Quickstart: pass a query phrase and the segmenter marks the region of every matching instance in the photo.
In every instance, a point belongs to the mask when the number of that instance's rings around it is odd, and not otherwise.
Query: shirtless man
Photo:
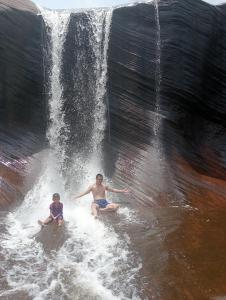
[[[84,192],[75,197],[75,199],[79,198],[91,192],[92,192],[93,197],[94,201],[91,206],[92,214],[96,219],[99,211],[116,211],[119,207],[119,205],[115,203],[109,203],[106,199],[106,195],[105,191],[113,192],[118,193],[129,193],[129,189],[122,189],[122,190],[110,188],[102,183],[103,179],[103,175],[101,174],[97,174],[96,177],[96,183],[88,187],[88,189]]]

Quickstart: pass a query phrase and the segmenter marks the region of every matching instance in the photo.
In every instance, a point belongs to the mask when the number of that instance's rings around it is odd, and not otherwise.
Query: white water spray
[[[156,28],[157,26],[156,32],[157,36],[156,41],[156,68],[155,72],[156,92],[156,99],[155,112],[154,125],[153,132],[154,130],[154,134],[156,137],[158,133],[160,128],[162,116],[160,114],[160,96],[161,76],[161,68],[160,70],[161,64],[161,42],[160,29],[159,10],[159,0],[154,0],[155,11],[156,23]]]
[[[56,152],[53,154],[57,156],[58,165],[62,166],[64,162],[65,156],[65,149],[66,137],[65,133],[67,130],[64,120],[63,102],[61,81],[60,79],[62,59],[62,54],[65,37],[67,32],[66,28],[67,28],[70,17],[70,13],[64,11],[60,13],[56,11],[43,11],[43,17],[46,24],[51,30],[51,37],[52,69],[50,73],[50,99],[49,103],[50,111],[50,125],[48,130],[47,135],[51,148]]]
[[[104,137],[104,133],[106,125],[106,105],[109,102],[104,103],[104,98],[106,95],[107,69],[107,54],[108,50],[109,38],[111,23],[113,9],[108,10],[103,10],[93,11],[92,15],[91,15],[93,27],[93,31],[95,35],[96,45],[95,50],[96,64],[95,68],[96,72],[96,88],[95,107],[96,107],[94,115],[93,145],[93,149],[95,153],[101,152],[102,148],[100,146],[103,141]],[[105,28],[103,31],[103,27]]]

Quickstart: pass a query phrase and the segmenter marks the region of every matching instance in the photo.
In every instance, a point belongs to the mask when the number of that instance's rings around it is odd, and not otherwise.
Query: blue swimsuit
[[[100,199],[93,201],[101,208],[106,208],[107,205],[110,204],[106,199]]]

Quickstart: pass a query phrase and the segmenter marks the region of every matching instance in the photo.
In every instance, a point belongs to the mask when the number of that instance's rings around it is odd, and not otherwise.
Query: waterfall
[[[75,190],[78,186],[82,189],[82,181],[86,184],[94,178],[97,173],[103,173],[102,162],[103,153],[102,153],[108,114],[108,104],[106,92],[107,72],[107,61],[108,43],[111,23],[112,9],[95,9],[82,14],[78,21],[76,13],[74,17],[76,24],[75,30],[77,38],[72,46],[76,48],[74,54],[76,63],[72,61],[73,67],[72,73],[73,80],[73,96],[70,95],[72,101],[76,112],[76,118],[81,122],[73,123],[72,121],[71,112],[67,112],[70,117],[69,126],[73,133],[72,142],[74,142],[76,151],[72,156],[70,167],[67,173],[68,181],[71,191]],[[84,51],[84,46],[82,40],[83,35],[89,38],[88,47]],[[79,132],[75,133],[72,129],[75,125],[79,127]],[[89,73],[88,83],[84,84],[87,80],[87,69]],[[89,66],[92,60],[92,68]],[[80,178],[76,175],[80,173]],[[79,45],[78,49],[75,45]],[[79,85],[80,89],[76,89]]]
[[[28,192],[21,207],[15,212],[14,216],[20,220],[25,227],[31,227],[31,234],[35,229],[32,223],[36,222],[37,218],[44,217],[43,208],[48,207],[47,204],[51,198],[52,194],[56,191],[63,194],[65,193],[65,184],[62,170],[64,162],[64,148],[65,138],[62,134],[62,131],[65,127],[62,108],[63,99],[62,98],[62,88],[60,81],[61,58],[64,41],[67,31],[67,27],[70,15],[70,14],[66,12],[42,11],[44,19],[51,33],[51,43],[52,59],[49,82],[50,91],[49,95],[50,117],[50,123],[47,136],[51,148],[43,152],[42,159],[43,170],[42,174],[33,188],[33,189]]]
[[[56,155],[59,166],[60,165],[61,167],[64,161],[65,150],[64,146],[66,142],[66,133],[65,135],[66,128],[64,120],[63,102],[64,100],[62,96],[61,74],[62,54],[64,42],[67,30],[66,31],[70,17],[70,13],[66,12],[60,13],[56,11],[43,11],[43,17],[47,27],[49,27],[51,32],[51,44],[52,64],[52,68],[50,72],[50,91],[49,95],[50,117],[50,125],[48,129],[47,136],[51,148],[56,152],[52,155]]]
[[[8,288],[0,293],[0,297],[12,296],[16,299],[19,295],[37,300],[54,299],[101,299],[105,300],[138,299],[136,288],[136,277],[141,266],[141,261],[130,248],[130,241],[127,235],[123,233],[116,233],[113,227],[93,218],[90,213],[91,198],[88,196],[76,201],[71,198],[72,191],[76,181],[82,190],[101,168],[102,144],[105,132],[107,103],[106,99],[107,53],[112,11],[103,9],[84,12],[82,16],[89,21],[87,28],[80,21],[81,14],[74,14],[78,21],[76,27],[77,45],[74,45],[76,53],[72,58],[76,61],[76,69],[72,68],[72,73],[68,72],[69,65],[64,66],[64,56],[71,19],[71,12],[63,11],[59,12],[46,10],[41,11],[50,35],[51,65],[49,72],[49,99],[50,121],[47,136],[50,148],[43,152],[43,172],[33,188],[29,191],[20,207],[6,217],[6,233],[2,242],[6,261],[2,267],[3,275],[7,281]],[[40,229],[36,220],[48,217],[48,207],[51,201],[51,197],[54,192],[59,192],[64,206],[64,213],[68,237],[59,250],[49,252],[44,251],[44,246],[36,237],[40,235]],[[84,32],[88,27],[88,41],[90,45],[90,55],[87,61],[81,48],[83,44],[81,40]],[[90,84],[84,85],[84,74],[91,62],[93,71]],[[73,93],[68,104],[66,84],[73,87],[79,94]],[[77,132],[80,128],[85,135],[85,139],[79,142]],[[78,129],[72,121],[77,118],[84,121]],[[92,105],[86,105],[88,86],[91,97]],[[65,67],[69,75],[69,80],[65,83],[63,73]],[[57,236],[64,233],[57,230],[51,233]],[[70,142],[75,138],[75,147],[71,146]],[[76,141],[79,145],[76,149]]]
[[[105,108],[108,101],[104,105],[103,101],[106,94],[107,69],[107,60],[108,42],[109,38],[111,21],[112,17],[112,10],[110,9],[107,11],[100,10],[98,13],[93,13],[92,18],[93,30],[95,34],[96,41],[102,41],[102,44],[97,45],[95,50],[96,62],[96,86],[95,107],[96,107],[94,115],[93,145],[94,152],[100,152],[99,147],[102,142],[104,138],[104,133],[106,124],[105,117],[106,113]],[[103,25],[106,28],[103,32]],[[108,111],[108,104],[107,109]]]
[[[161,75],[161,42],[160,29],[159,10],[159,0],[154,0],[155,11],[156,23],[156,36],[157,34],[156,43],[156,68],[155,72],[156,92],[156,99],[155,112],[154,125],[153,132],[154,130],[154,134],[156,137],[159,131],[161,122],[160,107],[160,95]]]
[[[94,32],[95,42],[94,52],[95,56],[95,66],[96,88],[94,106],[94,119],[92,139],[92,154],[90,158],[93,163],[94,161],[94,167],[99,170],[99,172],[103,173],[102,167],[103,143],[102,145],[104,139],[108,114],[108,102],[106,93],[107,71],[107,59],[108,45],[112,15],[112,9],[107,10],[102,10],[92,11],[91,17],[93,32]]]

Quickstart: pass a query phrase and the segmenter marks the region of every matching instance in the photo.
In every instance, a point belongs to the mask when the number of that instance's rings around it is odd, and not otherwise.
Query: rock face
[[[106,164],[106,171],[114,173],[116,178],[124,185],[136,186],[135,198],[141,202],[151,204],[153,194],[160,194],[157,187],[160,183],[159,168],[158,163],[159,159],[158,154],[153,145],[155,139],[154,128],[157,121],[156,114],[157,107],[156,102],[156,89],[158,82],[157,65],[158,53],[157,49],[158,35],[157,12],[153,4],[148,5],[144,4],[137,4],[139,5],[115,9],[113,15],[109,46],[108,94],[109,102],[110,127],[109,129],[111,138],[106,147],[106,162],[111,162]],[[158,183],[154,178],[158,178]],[[149,185],[152,181],[153,186]],[[159,144],[155,141],[156,146]]]
[[[124,184],[131,182],[140,188],[138,198],[147,199],[146,204],[155,194],[155,188],[149,188],[155,177],[162,177],[162,171],[169,180],[168,185],[177,185],[184,191],[187,179],[180,180],[175,172],[176,165],[175,158],[181,156],[198,171],[206,175],[226,179],[225,158],[225,114],[226,110],[225,99],[226,88],[225,71],[226,66],[225,37],[225,6],[214,7],[204,2],[191,0],[169,1],[162,0],[157,10],[152,4],[140,4],[134,7],[119,8],[114,11],[109,50],[109,91],[111,140],[107,145],[107,157],[111,151],[112,162],[111,167],[117,178]],[[160,77],[158,73],[158,25],[159,18],[161,47],[160,58]],[[153,132],[160,118],[159,132]],[[161,163],[161,157],[166,155],[166,161]],[[158,83],[160,83],[159,95],[156,94]],[[164,180],[163,187],[168,184]],[[160,168],[156,173],[156,169],[161,164]]]
[[[27,189],[25,187],[27,181],[26,177],[31,174],[27,165],[31,160],[31,155],[41,149],[45,137],[47,114],[47,104],[44,92],[44,75],[43,52],[43,23],[41,18],[37,15],[38,11],[36,7],[32,2],[23,0],[14,1],[10,0],[0,0],[0,37],[1,35],[0,48],[0,140],[1,144],[0,155],[0,179],[1,183],[0,194],[0,208],[5,207],[17,200],[22,198]]]
[[[0,61],[0,122],[5,127],[25,127],[33,132],[40,133],[45,133],[46,113],[46,103],[44,95],[43,44],[43,24],[41,18],[37,15],[38,11],[34,4],[29,1],[0,1],[0,34],[1,38]]]
[[[20,129],[8,130],[0,128],[1,139],[0,168],[0,209],[7,208],[18,201],[23,199],[28,190],[31,188],[41,169],[40,158],[40,154],[33,154],[41,149],[40,138],[32,133],[25,130]]]
[[[132,144],[136,143],[137,145],[150,144],[152,130],[150,122],[150,115],[155,109],[155,90],[156,48],[157,31],[155,17],[155,10],[153,5],[145,5],[141,4],[136,6],[116,9],[113,14],[112,25],[109,48],[109,72],[108,76],[111,129],[111,135],[113,139],[121,140]]]
[[[161,83],[161,108],[166,118],[164,124],[164,147],[171,150],[175,148],[193,164],[193,166],[213,176],[220,177],[225,179],[225,115],[226,111],[225,100],[226,93],[225,70],[226,66],[225,64],[226,56],[225,47],[226,43],[225,36],[225,7],[215,7],[201,1],[172,1],[170,2],[162,1],[160,5],[161,40],[162,45],[161,50],[161,71],[163,75],[163,79]]]

